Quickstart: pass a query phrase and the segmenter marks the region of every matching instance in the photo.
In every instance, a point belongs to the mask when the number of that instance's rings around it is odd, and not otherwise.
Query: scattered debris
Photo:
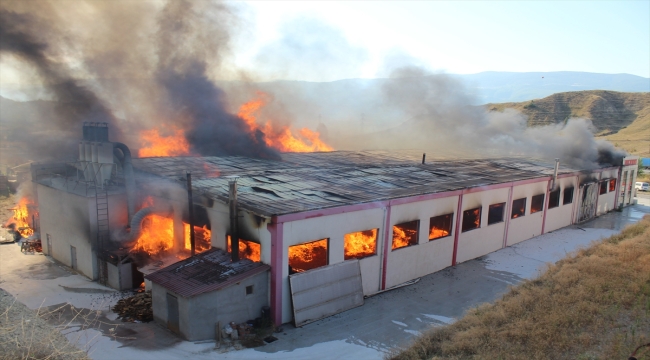
[[[151,291],[148,291],[140,293],[133,296],[119,300],[115,306],[113,306],[112,311],[118,314],[122,321],[129,322],[139,321],[144,322],[149,322],[153,320],[152,299]]]

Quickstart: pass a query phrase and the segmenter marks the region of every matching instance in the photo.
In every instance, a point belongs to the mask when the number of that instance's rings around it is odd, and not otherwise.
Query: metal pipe
[[[191,251],[191,256],[195,256],[195,243],[194,220],[193,207],[192,190],[192,186],[191,173],[187,171],[187,186],[188,200],[189,222],[190,241]]]
[[[425,164],[425,161],[426,153],[423,153],[422,160],[422,164]]]
[[[145,217],[151,214],[158,214],[166,216],[174,212],[170,209],[166,209],[158,207],[152,206],[151,207],[147,207],[140,210],[134,215],[130,223],[131,228],[128,241],[131,242],[137,240],[140,235],[141,231],[141,224]]]
[[[128,220],[129,224],[132,220],[135,212],[135,205],[136,189],[134,173],[132,162],[131,153],[129,149],[125,144],[117,142],[113,142],[114,149],[119,149],[122,153],[122,166],[124,174],[125,180],[126,197],[127,205]]]
[[[559,163],[560,159],[558,158],[555,159],[556,164],[555,165],[553,178],[550,190],[552,191],[556,187],[556,183],[559,169]]]
[[[229,179],[229,203],[230,227],[231,249],[231,258],[232,262],[239,261],[239,248],[238,225],[238,218],[237,213],[238,209],[237,204],[237,177],[233,177]]]

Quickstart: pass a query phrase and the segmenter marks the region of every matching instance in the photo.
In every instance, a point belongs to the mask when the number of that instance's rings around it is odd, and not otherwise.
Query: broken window
[[[452,224],[453,218],[453,213],[451,214],[442,215],[430,218],[429,236],[429,240],[432,240],[445,237],[451,235]]]
[[[289,246],[288,252],[289,274],[293,274],[328,265],[328,243],[329,239],[327,238],[293,246]]]
[[[419,220],[415,220],[413,221],[407,222],[399,224],[393,226],[393,235],[392,250],[396,249],[409,246],[418,244],[418,240]]]
[[[563,205],[570,204],[573,202],[574,188],[572,187],[568,188],[566,188],[564,189],[563,200]]]
[[[545,196],[544,194],[540,194],[532,197],[531,202],[531,209],[530,214],[535,213],[543,210],[544,206],[544,200]]]
[[[505,202],[503,203],[493,204],[489,206],[488,219],[488,225],[503,222],[505,206]]]
[[[608,186],[608,182],[606,181],[601,181],[599,185],[600,185],[599,194],[600,195],[606,194],[607,192]]]
[[[479,228],[480,228],[481,212],[481,207],[467,210],[466,209],[463,213],[462,228],[462,232],[464,232]]]
[[[609,182],[609,192],[611,192],[615,191],[616,187],[616,179],[610,179]]]
[[[560,190],[559,188],[549,193],[549,206],[548,204],[549,209],[554,208],[559,206],[560,198]]]
[[[525,216],[526,200],[526,198],[522,198],[520,199],[514,200],[512,206],[512,213],[511,218],[516,218]]]
[[[344,258],[345,260],[357,258],[359,259],[377,254],[376,253],[376,248],[378,229],[372,229],[363,231],[345,234],[344,237]]]
[[[239,239],[239,259],[245,258],[255,262],[261,262],[261,245],[255,242],[241,239]],[[230,235],[227,235],[227,250],[230,254],[231,250],[231,239]]]

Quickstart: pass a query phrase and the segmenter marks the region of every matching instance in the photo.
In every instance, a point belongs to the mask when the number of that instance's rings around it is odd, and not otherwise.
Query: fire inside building
[[[137,287],[144,283],[152,291],[154,320],[192,341],[215,337],[215,324],[255,318],[264,307],[276,325],[292,322],[298,326],[363,304],[364,298],[417,278],[572,224],[578,223],[631,203],[638,158],[627,156],[619,166],[606,165],[590,170],[570,168],[560,162],[517,157],[503,158],[424,161],[410,152],[344,151],[282,154],[282,160],[255,159],[238,156],[202,157],[197,156],[133,158],[124,144],[109,142],[106,124],[86,124],[77,162],[32,165],[32,180],[35,190],[44,252],[88,277],[118,289]]]

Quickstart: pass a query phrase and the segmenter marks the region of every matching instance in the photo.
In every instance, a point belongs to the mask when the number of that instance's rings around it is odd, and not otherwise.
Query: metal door
[[[70,246],[71,252],[71,265],[72,269],[77,270],[77,258],[76,247],[72,246]]]
[[[584,185],[580,187],[580,198],[578,222],[582,222],[590,219],[594,217],[596,213],[597,197],[598,197],[599,189],[598,183],[590,183]]]
[[[178,302],[176,297],[168,293],[167,294],[167,328],[179,334],[179,315]]]
[[[46,234],[46,239],[47,251],[47,255],[52,256],[52,243],[50,234]]]

